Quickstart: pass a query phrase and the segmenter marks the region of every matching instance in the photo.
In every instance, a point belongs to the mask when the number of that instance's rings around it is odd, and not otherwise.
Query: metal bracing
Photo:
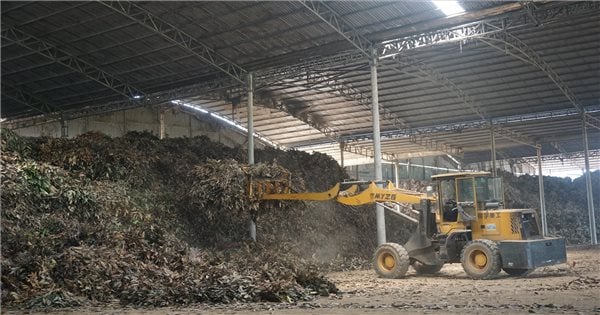
[[[537,141],[530,137],[519,132],[509,129],[505,127],[501,127],[495,126],[494,130],[495,134],[508,140],[535,148],[537,145]]]
[[[359,50],[362,54],[370,59],[372,55],[371,51],[372,43],[357,31],[336,12],[324,2],[318,1],[300,1],[305,7],[342,36]]]
[[[441,152],[452,155],[456,155],[459,156],[463,154],[463,148],[450,145],[437,140],[432,139],[432,138],[421,135],[410,135],[409,138],[410,142],[417,144],[426,148],[430,150]]]
[[[517,38],[507,33],[508,30],[530,24],[548,23],[563,18],[591,14],[600,10],[600,2],[583,2],[571,3],[565,2],[558,6],[549,6],[534,10],[528,9],[525,13],[466,24],[447,29],[435,31],[383,42],[380,46],[380,55],[382,59],[391,58],[407,50],[439,44],[454,42],[464,43],[471,39],[477,39],[489,45],[526,62],[531,64],[541,70],[552,80],[571,103],[580,113],[584,112],[582,106],[569,88],[556,73],[538,54]],[[600,119],[584,114],[589,125],[600,129]],[[504,46],[497,46],[491,41],[500,41]]]
[[[387,64],[382,64],[382,67],[398,72],[413,75],[402,68],[402,66],[415,68],[425,77],[420,77],[429,81],[440,85],[452,93],[465,105],[482,120],[485,124],[490,125],[492,121],[481,107],[478,106],[468,93],[464,91],[453,82],[445,75],[437,71],[431,67],[409,56],[402,54],[393,57],[397,61],[397,65]],[[498,135],[513,141],[531,146],[535,146],[535,141],[527,136],[504,127],[495,126],[494,130]]]
[[[332,89],[334,93],[347,98],[361,105],[371,112],[373,107],[369,96],[357,89],[353,88],[337,79],[335,76],[330,76],[322,74],[309,73],[307,77],[308,84],[312,86],[320,86]],[[463,154],[461,149],[433,139],[425,135],[410,134],[412,135],[406,135],[412,143],[420,145],[427,149],[452,154]],[[399,130],[411,129],[407,125],[405,121],[389,110],[380,106],[382,112],[381,116],[386,120],[393,124]],[[373,134],[369,134],[361,140],[369,140],[373,139]]]
[[[308,75],[312,72],[321,72],[332,67],[337,67],[360,62],[366,63],[367,61],[362,54],[354,52],[346,52],[335,55],[308,59],[298,63],[290,65],[267,68],[256,71],[256,77],[259,78],[262,85],[276,83],[288,78],[301,78]]]
[[[11,41],[40,54],[52,60],[84,75],[90,79],[130,99],[139,99],[144,97],[144,93],[138,89],[125,82],[121,81],[110,74],[79,58],[51,44],[26,33],[13,27],[2,24],[2,38]]]
[[[344,148],[345,151],[348,152],[373,158],[375,156],[375,152],[373,146],[371,145],[368,146],[360,145],[357,143],[345,143]],[[383,152],[381,154],[381,159],[385,161],[392,161],[396,160],[396,155]]]
[[[63,111],[65,119],[73,119],[91,116],[109,112],[119,111],[144,106],[149,106],[200,95],[209,95],[213,93],[217,93],[216,98],[221,98],[221,91],[238,86],[238,83],[228,78],[223,80],[212,80],[202,83],[174,89],[162,92],[147,94],[145,98],[137,100],[116,101],[97,105],[92,105],[80,108]],[[5,121],[3,124],[11,128],[22,128],[50,122],[57,120],[53,117],[44,117],[37,116]]]
[[[381,64],[382,68],[409,75],[414,76],[411,72],[405,71],[407,67],[415,68],[423,76],[415,76],[417,77],[431,82],[440,85],[451,92],[471,110],[471,111],[484,120],[489,120],[484,110],[479,107],[467,93],[466,93],[445,75],[434,69],[430,66],[410,56],[402,54],[394,57],[396,64],[384,63]]]
[[[336,12],[323,2],[313,1],[302,1],[303,5],[351,43],[365,56],[370,59],[377,58],[377,51],[371,42],[359,33]],[[371,111],[373,111],[373,106],[371,100],[360,91],[353,88],[335,79],[331,79],[325,84],[344,96],[349,97]],[[461,148],[454,148],[451,146],[429,138],[425,136],[415,136],[410,138],[411,142],[430,148],[434,148],[436,150],[440,150],[446,153],[453,154],[460,153]],[[397,128],[404,128],[408,127],[405,121],[387,108],[381,107],[382,114],[383,118],[391,122]],[[310,77],[306,80],[310,81]]]
[[[124,25],[122,25],[91,34],[68,41],[70,45],[75,45],[78,41],[83,41],[92,37],[104,34],[109,32],[114,31],[120,30],[136,24],[135,22],[131,22],[131,23]],[[7,59],[6,61],[10,61],[19,59],[35,54],[35,52],[32,52],[32,53],[20,55]],[[44,37],[43,34],[42,36],[38,36],[38,38],[40,38]]]
[[[7,82],[2,82],[1,94],[6,96],[37,111],[43,115],[47,115],[58,114],[60,111],[60,109],[52,105],[47,101],[39,97],[24,91],[23,90],[8,84]]]
[[[561,143],[560,143],[556,141],[552,141],[548,142],[550,145],[562,154],[567,154],[567,150],[565,150]]]
[[[160,35],[167,40],[177,45],[190,53],[192,53],[206,63],[219,70],[240,83],[245,84],[247,73],[244,69],[197,40],[191,36],[142,8],[136,4],[124,1],[106,1],[101,3],[130,19]]]
[[[572,159],[577,160],[586,158],[585,157],[584,151],[580,151],[576,152],[570,152],[566,154],[560,154],[542,155],[542,161],[546,162],[547,161],[555,161],[564,162],[565,160]],[[589,158],[600,158],[600,149],[598,150],[588,150],[588,154]],[[534,157],[523,157],[522,159],[530,163],[536,163],[538,158]]]
[[[590,115],[586,112],[587,113],[583,115],[582,119],[584,120],[585,124],[589,126],[597,129],[600,130],[600,119],[597,118]]]
[[[590,125],[597,128],[600,126],[600,119],[591,116],[585,112],[583,106],[569,87],[544,59],[526,44],[516,37],[506,32],[496,32],[483,35],[484,36],[477,38],[488,45],[514,57],[532,65],[546,74],[565,96],[578,112],[582,114],[585,119],[585,123]],[[500,43],[501,45],[495,44]]]
[[[106,17],[115,13],[109,12],[108,14],[104,14],[95,16],[89,19],[79,20],[75,23],[65,25],[61,27],[55,28],[49,31],[45,32],[39,34],[38,37],[43,38],[61,31],[83,24],[89,23]],[[127,42],[114,44],[91,51],[89,53],[93,53],[109,48],[113,47],[117,45],[125,44],[129,42],[144,39],[146,36],[142,37],[138,37],[133,40]],[[19,55],[9,59],[3,59],[3,62],[10,60],[14,60],[28,56],[34,54],[33,52],[31,53]],[[2,73],[5,75],[9,75],[23,71],[25,71],[21,69],[7,73]],[[34,67],[45,66],[43,65],[37,65]],[[81,55],[80,57],[88,54],[88,53]]]
[[[465,130],[487,128],[489,124],[487,120],[475,120],[462,122],[441,124],[428,126],[408,128],[400,130],[382,131],[382,138],[396,138],[408,136],[412,134],[429,134],[443,132],[461,132]],[[496,127],[500,125],[541,121],[579,116],[578,112],[574,109],[564,109],[514,115],[492,118],[492,122]],[[357,134],[353,135],[346,135],[341,138],[345,141],[355,141],[363,139],[368,139],[368,134]],[[600,105],[585,106],[586,113],[593,113],[600,112]]]
[[[300,32],[306,29],[306,28],[314,26],[314,21],[309,20],[304,23],[288,28],[277,29],[270,32],[262,33],[257,36],[253,36],[219,46],[215,47],[215,49],[225,49],[246,44],[255,42],[262,38],[270,38],[285,37],[286,34],[294,32]],[[359,8],[353,10],[347,11],[339,15],[339,16],[343,18],[363,11],[363,9]],[[393,5],[393,2],[383,2],[372,6],[368,9],[382,8],[381,7]],[[297,13],[302,10],[306,10],[306,7],[302,6],[300,10],[296,10],[277,16],[277,19],[285,18],[289,14]],[[319,41],[324,38],[328,37],[332,34],[321,34],[310,38],[313,41]],[[387,21],[379,21],[362,26],[360,27],[367,28],[384,23]],[[302,53],[298,54],[302,56]]]
[[[470,39],[501,32],[537,23],[541,24],[545,24],[565,18],[571,18],[576,16],[589,15],[596,13],[600,10],[600,2],[588,1],[583,2],[560,2],[559,4],[547,5],[530,12],[535,16],[535,20],[531,18],[529,13],[525,12],[492,18],[481,21],[461,25],[445,29],[432,31],[390,40],[384,41],[379,45],[380,49],[379,54],[382,58],[389,58],[408,50],[440,44],[455,42],[465,42]]]

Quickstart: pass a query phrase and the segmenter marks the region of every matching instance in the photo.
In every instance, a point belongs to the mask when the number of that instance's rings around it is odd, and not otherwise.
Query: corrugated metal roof
[[[269,97],[257,98],[256,131],[282,146],[326,146],[329,153],[339,155],[339,146],[327,144],[340,139],[369,133],[372,128],[369,100],[371,83],[367,58],[348,58],[356,49],[340,34],[298,2],[228,2],[134,2],[150,14],[165,21],[237,64],[260,75],[270,69],[301,65],[304,70],[260,89],[257,93]],[[381,128],[384,133],[405,133],[415,128],[436,130],[440,125],[482,120],[482,116],[471,107],[476,106],[487,119],[571,109],[573,105],[547,74],[531,62],[531,56],[521,55],[521,59],[507,53],[507,43],[495,40],[496,48],[477,40],[469,39],[413,49],[402,53],[418,63],[393,60],[382,61],[378,71],[380,106],[398,119],[396,123],[382,114]],[[166,91],[174,88],[221,79],[222,75],[192,52],[128,17],[97,2],[20,2],[2,1],[2,28],[13,27],[37,37],[147,93]],[[537,25],[532,22],[508,31],[547,63],[583,106],[600,106],[600,10],[596,7],[573,18],[565,17]],[[507,20],[526,14],[526,8],[515,2],[493,1],[460,1],[469,14],[448,19],[428,1],[365,2],[324,2],[337,16],[363,36],[376,42],[476,21],[498,15]],[[121,100],[122,96],[90,78],[2,36],[2,85],[19,89],[66,110]],[[548,153],[559,153],[552,142],[569,151],[581,151],[581,124],[577,116],[519,122],[505,126],[526,138],[543,143]],[[483,126],[455,132],[431,132],[424,136],[428,141],[463,148],[465,161],[484,159],[489,148],[489,130]],[[192,95],[184,100],[246,124],[245,106],[232,107],[229,95],[218,101],[207,101],[206,95]],[[385,153],[398,155],[421,151],[438,155],[440,151],[408,137],[384,138],[382,145]],[[1,115],[6,118],[38,115],[37,111],[3,93]],[[514,141],[498,138],[497,146],[511,156],[531,155],[531,149],[518,149]],[[579,3],[536,3],[532,10],[549,10]],[[600,148],[598,130],[590,128],[590,148]],[[367,139],[353,142],[355,148],[368,148],[372,143]],[[335,57],[337,61],[321,66],[312,66],[322,60]]]

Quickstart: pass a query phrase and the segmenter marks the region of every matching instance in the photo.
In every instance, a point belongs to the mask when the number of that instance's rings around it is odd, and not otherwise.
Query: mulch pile
[[[325,191],[348,176],[335,160],[324,154],[268,149],[255,151],[256,165],[248,167],[244,148],[229,148],[203,137],[170,139],[161,140],[149,133],[132,132],[121,138],[111,138],[99,133],[88,133],[73,139],[22,138],[7,130],[2,130],[1,163],[2,305],[12,307],[63,307],[102,303],[157,306],[182,305],[199,302],[218,303],[270,301],[291,303],[337,292],[336,286],[321,275],[325,271],[367,268],[376,244],[375,214],[372,206],[346,207],[334,202],[257,202],[257,196],[248,196],[247,191],[248,177],[290,179],[293,191]],[[388,241],[404,243],[416,227],[390,214],[386,214]],[[248,241],[248,223],[251,217],[257,221],[257,243]],[[410,181],[403,188],[423,191],[428,182]],[[528,201],[512,194],[513,200]],[[547,190],[548,198],[554,198],[552,193]]]
[[[544,184],[548,230],[550,234],[565,237],[568,244],[589,244],[590,240],[588,214],[585,176],[573,179],[544,176]],[[509,208],[530,208],[539,210],[539,198],[538,177],[527,175],[517,177],[509,173],[502,173],[505,185],[505,197]],[[594,201],[595,217],[600,217],[600,194],[600,171],[593,171],[591,175]],[[600,230],[600,220],[596,219],[597,230]]]
[[[285,203],[281,202],[257,203],[256,196],[247,196],[247,176],[291,178],[293,190],[321,189],[343,179],[344,173],[335,161],[324,155],[268,150],[257,152],[257,160],[265,159],[269,163],[259,163],[254,166],[245,165],[243,149],[225,147],[202,138],[160,140],[147,133],[136,133],[113,139],[97,133],[88,133],[74,139],[22,138],[7,130],[2,130],[2,226],[2,305],[24,307],[63,307],[102,303],[157,306],[178,305],[200,302],[219,303],[267,301],[292,303],[338,292],[336,286],[321,275],[322,271],[365,267],[365,260],[355,255],[365,242],[346,237],[345,243],[338,248],[328,237],[348,233],[344,229],[354,222],[341,215],[341,207],[334,204],[315,206],[301,202]],[[247,225],[250,217],[256,217],[258,243],[247,241]],[[321,245],[327,245],[328,261],[318,255]],[[283,163],[303,169],[291,172],[283,167]],[[371,212],[359,212],[364,218]]]

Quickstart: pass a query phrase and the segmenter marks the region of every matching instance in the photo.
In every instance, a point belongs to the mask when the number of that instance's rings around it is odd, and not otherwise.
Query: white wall
[[[90,131],[97,131],[113,137],[122,136],[130,131],[147,131],[157,136],[160,136],[160,108],[155,107],[151,108],[144,107],[123,111],[109,113],[66,121],[68,129],[68,137],[74,137]],[[231,126],[218,121],[206,114],[199,114],[193,115],[173,108],[164,111],[165,138],[191,137],[203,135],[208,137],[212,140],[231,147],[246,144],[247,136]],[[16,133],[22,136],[31,136],[36,137],[40,136],[61,137],[61,126],[59,121],[25,128],[13,129]],[[263,148],[261,142],[255,141],[256,148]]]

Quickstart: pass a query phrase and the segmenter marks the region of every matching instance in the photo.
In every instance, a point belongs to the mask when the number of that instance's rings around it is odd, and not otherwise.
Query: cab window
[[[457,187],[458,193],[458,202],[473,202],[474,200],[473,179],[471,178],[466,178],[462,179],[460,179],[459,178]]]
[[[456,199],[455,192],[455,181],[452,177],[452,179],[446,179],[441,181],[440,186],[440,201],[441,199],[443,203],[445,203],[450,200],[454,200]]]

